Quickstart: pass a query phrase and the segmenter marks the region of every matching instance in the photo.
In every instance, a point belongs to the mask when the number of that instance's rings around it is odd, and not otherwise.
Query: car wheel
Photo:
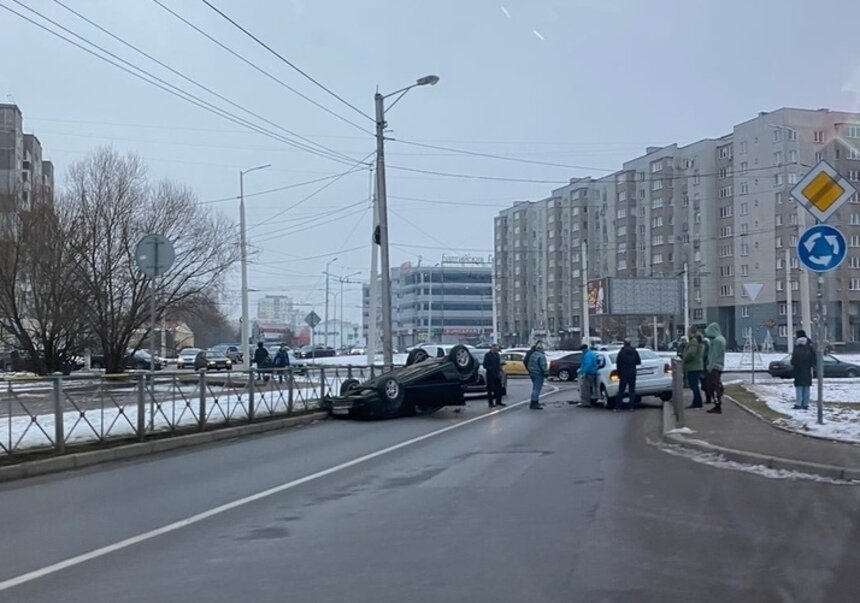
[[[600,401],[603,405],[607,409],[614,405],[615,401],[615,397],[609,397],[606,388],[601,384],[600,389],[599,397],[600,395]]]
[[[569,370],[565,369],[561,369],[558,373],[558,378],[562,381],[570,381],[571,379],[571,374]]]
[[[410,366],[417,363],[422,362],[430,357],[425,350],[420,348],[416,348],[409,352],[406,361],[406,366]]]
[[[379,392],[382,399],[384,414],[391,416],[401,413],[406,392],[404,387],[395,377],[387,377],[379,385]]]
[[[858,375],[857,371],[853,370],[848,370],[846,373],[846,377],[850,378],[854,378],[858,376]]]
[[[455,345],[448,354],[448,358],[454,365],[461,376],[470,376],[474,373],[476,366],[475,360],[469,351],[469,349],[462,345]]]
[[[673,395],[671,391],[667,392],[664,392],[660,393],[658,397],[661,401],[666,402],[670,401],[672,399]]]
[[[341,384],[340,391],[340,395],[343,396],[347,395],[350,391],[354,389],[359,385],[359,380],[352,378],[346,380]]]

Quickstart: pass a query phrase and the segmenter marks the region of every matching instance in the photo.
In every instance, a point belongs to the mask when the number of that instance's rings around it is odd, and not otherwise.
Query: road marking
[[[471,418],[362,456],[343,463],[210,509],[164,526],[64,560],[44,567],[0,582],[0,592],[104,556],[200,522],[209,518],[335,473],[454,430],[485,419],[527,403],[530,400],[522,400],[500,409]],[[550,385],[553,390],[542,394],[541,398],[559,392],[559,387]]]

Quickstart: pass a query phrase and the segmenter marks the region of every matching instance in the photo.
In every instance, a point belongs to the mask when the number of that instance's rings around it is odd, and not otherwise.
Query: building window
[[[797,151],[792,149],[788,151],[788,162],[791,163],[796,163],[797,161]]]
[[[731,197],[733,193],[732,187],[730,184],[729,186],[723,187],[720,190],[719,194],[720,198],[724,198]]]
[[[790,141],[796,141],[797,139],[797,131],[793,129],[789,128],[786,129],[787,135],[787,140]]]
[[[783,182],[783,180],[782,173],[776,173],[778,174],[774,174],[774,186],[779,187],[777,186],[782,186]]]
[[[846,159],[851,160],[860,160],[860,149],[852,146],[847,149],[847,155]]]
[[[652,181],[651,191],[655,191],[660,190],[663,188],[663,180],[661,179],[656,179]]]
[[[741,224],[741,227],[740,232],[743,236],[748,234],[748,223],[745,222]]]
[[[783,246],[782,238],[781,236],[777,236],[775,239],[775,247],[778,248],[782,248]]]
[[[775,200],[776,204],[782,204],[784,199],[783,194],[782,192],[777,192],[775,195]]]
[[[749,248],[748,244],[744,243],[742,243],[740,247],[740,255],[744,257],[748,256],[749,254]]]
[[[732,264],[727,266],[721,266],[720,269],[720,273],[721,277],[729,277],[733,276],[733,268]]]
[[[617,269],[620,270],[626,270],[627,266],[627,263],[625,259],[619,259],[617,262]]]
[[[820,144],[824,142],[824,131],[815,131],[813,136],[814,142]]]
[[[849,265],[851,269],[860,269],[860,256],[853,256],[849,258]]]
[[[784,281],[780,279],[776,281],[776,290],[779,291],[783,291],[784,289]]]
[[[664,226],[663,225],[663,220],[662,216],[659,216],[652,218],[652,228],[656,228]]]
[[[860,236],[856,235],[851,235],[849,239],[849,247],[854,247],[852,248],[860,247]]]
[[[721,147],[719,150],[719,157],[725,159],[730,158],[732,157],[731,146],[732,145],[726,145],[728,146]]]
[[[704,316],[703,309],[699,308],[695,308],[697,309],[693,309],[692,316],[694,321],[695,320],[700,321],[704,319]]]
[[[742,154],[746,154],[747,152],[747,141],[741,141],[739,144],[739,153]]]
[[[774,160],[774,166],[778,166],[782,164],[782,158],[783,156],[782,151],[776,151],[778,152],[774,152],[773,156]]]
[[[700,172],[696,171],[693,177],[693,184],[695,185],[699,185],[701,180]]]
[[[797,184],[798,180],[798,174],[792,172],[788,174],[788,183],[791,184]]]
[[[723,226],[720,230],[720,234],[721,238],[727,238],[733,236],[733,227],[731,226]]]
[[[815,151],[815,159],[816,163],[818,163],[824,160],[824,156],[823,152],[819,151]]]
[[[731,297],[734,295],[733,290],[733,286],[731,285],[722,285],[720,289],[720,296],[723,297]]]
[[[664,243],[664,235],[657,235],[652,238],[652,246],[663,245]]]
[[[742,264],[740,268],[740,276],[743,277],[747,277],[749,274],[749,266],[746,264]]]
[[[776,227],[777,226],[782,226],[783,224],[783,219],[782,215],[776,215],[775,220]]]
[[[749,318],[750,316],[750,307],[746,305],[742,306],[741,307],[741,317],[744,318]]]
[[[663,168],[663,160],[661,159],[662,160],[658,160],[651,163],[651,172],[654,173],[661,171]]]
[[[860,278],[851,278],[849,282],[849,287],[847,288],[851,291],[860,291]]]
[[[696,212],[694,220],[695,224],[700,224],[702,220],[702,216],[701,212]]]
[[[724,245],[720,247],[720,257],[723,258],[731,257],[733,255],[733,251],[731,245]]]
[[[782,129],[778,127],[773,130],[773,142],[778,142],[782,141]]]
[[[740,187],[740,193],[741,195],[745,195],[749,193],[749,187],[747,182],[741,182]]]
[[[618,208],[616,214],[616,218],[618,219],[622,219],[627,217],[627,209],[625,208]]]
[[[720,210],[720,218],[727,218],[732,216],[733,214],[733,206],[729,205],[727,206],[721,206],[719,212]]]
[[[626,236],[627,234],[627,227],[625,226],[619,226],[617,229],[617,236]]]
[[[652,200],[652,209],[659,209],[663,207],[664,206],[664,202],[662,198],[660,198]]]
[[[658,253],[653,255],[652,263],[655,264],[659,264],[663,263],[663,258],[662,254]]]
[[[740,215],[744,216],[748,215],[749,211],[749,208],[748,203],[744,202],[740,204]]]
[[[860,125],[854,125],[852,126],[848,126],[845,130],[845,137],[850,138],[860,138]]]

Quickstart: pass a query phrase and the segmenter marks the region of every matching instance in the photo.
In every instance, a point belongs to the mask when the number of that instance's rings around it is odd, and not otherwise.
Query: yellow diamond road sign
[[[844,203],[849,200],[856,191],[850,183],[836,172],[826,161],[822,161],[809,172],[791,191],[792,197],[808,210],[817,219],[824,222]]]

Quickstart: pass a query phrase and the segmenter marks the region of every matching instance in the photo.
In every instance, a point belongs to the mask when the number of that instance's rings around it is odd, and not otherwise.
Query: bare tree
[[[238,256],[235,228],[228,219],[207,211],[198,203],[188,188],[167,181],[150,185],[143,162],[135,155],[120,156],[116,151],[105,147],[70,167],[66,193],[60,202],[68,219],[65,228],[74,262],[74,276],[79,282],[89,306],[86,316],[89,331],[102,349],[106,371],[121,371],[126,350],[136,342],[133,337],[148,328],[150,279],[139,271],[134,260],[135,247],[142,237],[151,233],[163,234],[174,244],[177,262],[166,274],[156,280],[158,317],[202,293],[219,289]]]
[[[32,192],[31,206],[17,213],[17,230],[10,239],[2,243],[4,252],[0,264],[0,311],[5,327],[28,357],[26,364],[29,368],[41,374],[64,370],[69,367],[73,356],[78,355],[86,344],[86,331],[82,316],[83,301],[81,289],[75,279],[69,278],[74,266],[63,226],[64,218],[44,191],[34,188]]]

